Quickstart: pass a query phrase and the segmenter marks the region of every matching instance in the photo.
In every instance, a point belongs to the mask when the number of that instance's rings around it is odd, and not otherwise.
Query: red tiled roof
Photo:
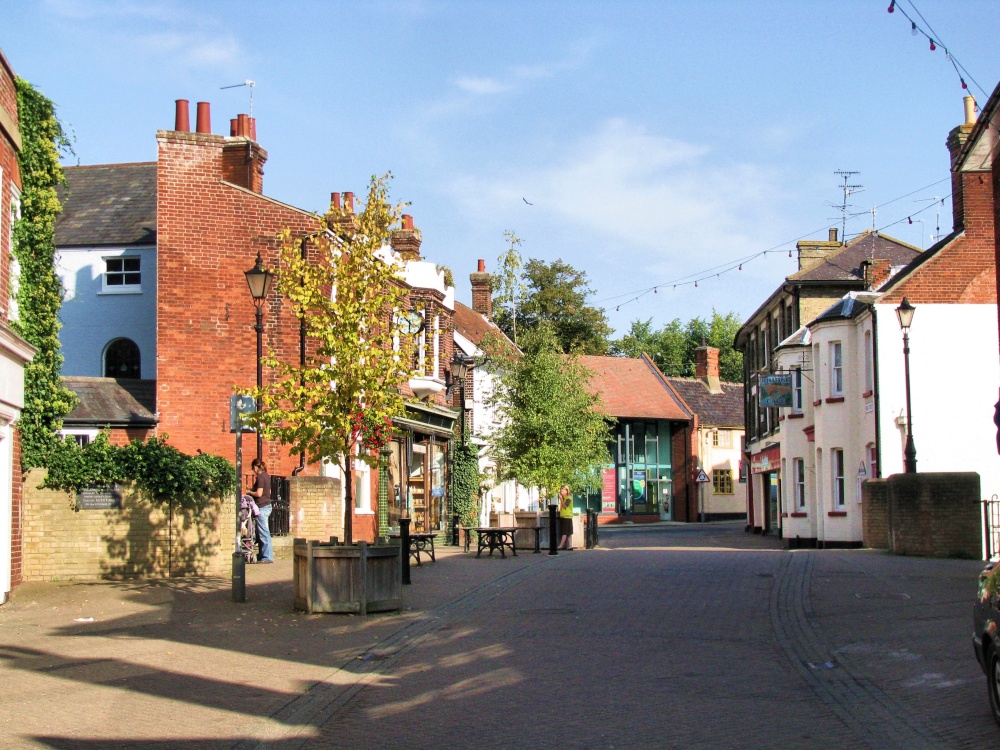
[[[479,347],[488,333],[491,333],[501,341],[507,342],[514,349],[513,345],[499,327],[474,310],[456,300],[453,318],[453,323],[456,331],[474,344]]]
[[[594,373],[589,383],[591,392],[600,396],[605,412],[610,416],[618,418],[642,418],[689,421],[691,416],[674,395],[668,386],[664,377],[648,359],[641,359],[586,355],[579,357],[579,361]]]

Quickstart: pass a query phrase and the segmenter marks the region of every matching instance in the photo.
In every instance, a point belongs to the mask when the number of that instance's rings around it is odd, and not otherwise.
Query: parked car
[[[1000,568],[994,569],[996,562],[990,562],[979,576],[977,598],[973,612],[974,624],[973,643],[976,656],[986,675],[989,698],[994,719],[1000,724]]]

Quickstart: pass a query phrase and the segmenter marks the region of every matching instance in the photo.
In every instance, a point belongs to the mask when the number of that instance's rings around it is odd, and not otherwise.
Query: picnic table
[[[516,549],[515,534],[520,527],[514,526],[505,526],[503,527],[477,527],[473,529],[478,534],[478,548],[476,558],[480,557],[484,550],[488,548],[490,557],[495,550],[499,550],[505,559],[505,548],[509,548],[514,556],[516,556]],[[468,536],[467,538],[467,551],[468,549]]]
[[[436,561],[434,545],[435,532],[409,532],[409,555],[415,559],[417,565],[421,566],[421,553],[425,553],[429,556],[431,561]],[[389,534],[389,538],[398,539],[402,538],[399,532]]]

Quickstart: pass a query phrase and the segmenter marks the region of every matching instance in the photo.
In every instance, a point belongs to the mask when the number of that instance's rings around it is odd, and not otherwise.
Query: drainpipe
[[[304,372],[306,361],[306,331],[304,319],[300,323],[299,339],[300,349],[300,371]],[[306,466],[306,455],[304,451],[300,455],[299,466],[292,470],[292,476],[296,476],[304,470]],[[306,261],[307,257],[307,237],[303,237],[300,244],[301,261]],[[305,380],[303,375],[300,379],[300,384],[304,389]]]
[[[871,478],[882,478],[882,444],[881,435],[879,371],[877,311],[874,303],[871,307],[872,323],[872,351],[873,383],[874,395],[873,400],[874,406],[875,428],[876,470],[876,475]]]

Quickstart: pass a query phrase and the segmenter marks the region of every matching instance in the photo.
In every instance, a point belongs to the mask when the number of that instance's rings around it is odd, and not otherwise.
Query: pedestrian
[[[256,562],[266,564],[274,563],[274,558],[272,544],[268,521],[272,509],[271,500],[271,481],[265,464],[260,458],[255,458],[250,466],[256,475],[252,489],[247,492],[254,497],[259,510],[256,520],[257,537],[259,544],[259,555]]]
[[[561,538],[558,549],[571,550],[571,546],[573,529],[573,499],[571,490],[568,485],[563,485],[559,491],[559,526]]]

